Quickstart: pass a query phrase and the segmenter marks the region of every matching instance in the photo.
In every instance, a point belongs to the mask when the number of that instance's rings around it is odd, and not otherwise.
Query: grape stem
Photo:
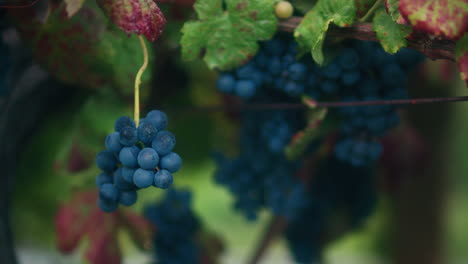
[[[374,4],[363,17],[359,19],[360,22],[364,22],[368,20],[370,16],[374,14],[376,10],[379,6],[381,4],[381,0],[377,0]]]
[[[356,106],[354,107],[367,106],[392,105],[410,105],[434,103],[438,103],[461,102],[468,101],[468,96],[460,96],[458,97],[445,97],[429,98],[407,99],[385,100],[362,101],[332,102],[316,102],[315,107],[335,108]],[[311,107],[305,104],[299,103],[285,103],[263,104],[255,103],[257,104],[240,104],[220,105],[193,107],[177,107],[166,109],[170,111],[211,112],[234,111],[248,111],[255,110],[259,111],[266,110],[289,110],[306,109]]]
[[[248,264],[254,264],[258,263],[266,251],[273,241],[283,233],[287,226],[287,221],[283,217],[277,216],[273,216],[271,220],[266,227],[258,243],[254,253],[250,259],[249,258]]]
[[[418,32],[414,32],[410,36],[406,38],[409,48],[416,50],[422,53],[427,57],[433,60],[440,59],[455,61],[455,54],[454,56],[455,45],[454,41],[442,38],[433,38],[426,34]],[[327,38],[332,39],[341,39],[345,38],[356,39],[367,41],[379,42],[375,32],[372,28],[372,23],[357,23],[349,27],[343,27],[331,26],[327,34]],[[279,26],[280,30],[288,32],[294,32],[295,28],[300,24],[303,18],[301,17],[291,17],[290,19],[279,21]]]
[[[140,34],[138,37],[143,51],[144,59],[143,65],[142,65],[137,73],[135,80],[134,95],[134,119],[137,127],[139,125],[140,109],[140,102],[139,87],[141,83],[141,77],[145,70],[146,70],[148,63],[148,53],[146,45],[144,39]]]

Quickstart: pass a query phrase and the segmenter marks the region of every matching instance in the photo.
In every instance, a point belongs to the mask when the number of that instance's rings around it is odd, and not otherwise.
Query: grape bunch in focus
[[[173,174],[179,170],[182,164],[182,158],[172,150],[176,143],[176,137],[166,129],[169,120],[164,112],[157,110],[152,110],[142,119],[137,127],[134,121],[129,117],[120,117],[115,123],[115,131],[107,136],[105,142],[106,149],[98,153],[96,157],[96,164],[103,172],[96,178],[96,183],[99,188],[99,198],[98,205],[104,212],[111,212],[116,210],[119,204],[126,206],[132,206],[137,200],[137,190],[153,186],[163,189],[169,188],[173,182]]]

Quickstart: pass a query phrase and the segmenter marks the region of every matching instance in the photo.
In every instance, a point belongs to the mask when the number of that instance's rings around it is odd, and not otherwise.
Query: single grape
[[[333,62],[330,63],[322,69],[322,75],[330,79],[338,79],[341,73],[341,69],[339,65],[337,63]]]
[[[159,156],[157,152],[154,149],[150,148],[143,148],[139,153],[137,158],[138,162],[138,163],[142,169],[151,170],[155,169],[159,162]]]
[[[289,73],[291,79],[295,81],[302,81],[306,78],[307,70],[308,70],[306,65],[302,63],[296,62],[292,64],[291,64],[288,69]]]
[[[341,67],[346,70],[351,70],[357,68],[359,65],[359,54],[352,48],[347,48],[343,49],[339,57],[338,58],[338,62]]]
[[[102,185],[101,185],[99,189],[99,197],[104,200],[113,202],[117,202],[119,198],[119,192],[112,183],[106,183]]]
[[[234,90],[234,88],[236,81],[233,75],[228,73],[221,73],[217,81],[217,86],[218,90],[224,93],[232,93]]]
[[[163,189],[167,189],[168,188],[172,185],[173,181],[173,177],[171,173],[169,171],[162,169],[155,173],[154,180],[154,185],[159,188]]]
[[[135,146],[131,146],[131,147],[123,147],[119,154],[119,159],[122,164],[127,167],[134,168],[136,168],[138,165],[137,158],[140,151],[140,149],[139,148]]]
[[[343,72],[341,76],[341,80],[344,85],[350,86],[355,84],[360,80],[361,76],[359,71],[345,71],[347,72]]]
[[[143,121],[141,121],[140,124],[137,129],[137,134],[138,140],[139,140],[145,144],[146,146],[150,146],[158,131],[151,123]]]
[[[137,169],[133,168],[123,167],[122,170],[122,177],[126,182],[134,184],[133,183],[133,176],[136,170]]]
[[[107,201],[100,198],[98,200],[98,206],[102,211],[107,212],[109,213],[114,211],[118,208],[118,204],[117,202]]]
[[[235,89],[235,94],[240,97],[247,99],[250,98],[255,95],[256,90],[256,86],[254,82],[250,80],[238,80],[240,81],[236,82]]]
[[[276,4],[275,9],[276,16],[281,19],[286,19],[292,16],[294,9],[291,3],[287,1],[281,1]]]
[[[114,154],[108,151],[102,151],[98,153],[96,157],[96,163],[98,167],[99,168],[104,171],[107,172],[113,172],[117,166],[117,161],[114,156]]]
[[[115,131],[117,132],[121,132],[121,130],[125,127],[129,127],[136,128],[135,122],[129,117],[125,116],[121,116],[123,117],[118,118],[116,122],[115,123]]]
[[[137,187],[141,188],[145,188],[151,186],[153,182],[154,178],[154,174],[153,171],[147,170],[145,170],[140,168],[136,170],[134,174],[134,183]]]
[[[162,157],[160,163],[160,167],[163,169],[165,169],[173,173],[179,170],[182,164],[182,160],[178,154],[176,153],[172,152]]]
[[[174,135],[170,132],[165,130],[163,131],[158,132],[152,143],[152,147],[158,154],[162,156],[167,154],[171,152],[174,147],[176,143],[176,139]]]
[[[121,192],[119,200],[119,203],[125,206],[130,206],[136,203],[137,199],[137,192],[135,191],[127,191],[125,192]]]
[[[96,181],[96,185],[99,187],[104,184],[109,183],[113,183],[113,180],[111,175],[105,172],[102,173],[97,176]]]
[[[150,123],[159,131],[165,129],[168,123],[168,119],[166,114],[164,112],[157,110],[153,110],[149,112],[144,120]]]
[[[119,140],[120,136],[119,132],[113,132],[106,137],[105,143],[106,149],[114,153],[116,153],[120,152],[121,148],[123,147]]]
[[[121,129],[120,133],[119,142],[123,145],[128,147],[133,145],[137,142],[138,138],[137,135],[137,131],[135,128],[131,127],[125,127]]]
[[[137,188],[132,181],[132,183],[127,182],[123,177],[123,170],[124,169],[120,168],[116,170],[114,174],[114,179],[115,187],[119,190],[123,191],[127,191],[136,190]]]

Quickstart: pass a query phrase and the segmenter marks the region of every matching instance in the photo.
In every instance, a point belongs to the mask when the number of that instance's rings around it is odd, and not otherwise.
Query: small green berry
[[[276,4],[275,9],[276,16],[281,19],[286,19],[292,16],[294,9],[292,5],[289,1],[280,1],[280,2]]]

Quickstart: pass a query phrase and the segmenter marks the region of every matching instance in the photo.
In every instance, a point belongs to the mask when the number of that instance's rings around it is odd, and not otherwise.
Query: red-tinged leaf
[[[143,35],[150,41],[155,41],[160,37],[165,27],[166,20],[162,12],[153,0],[97,0],[97,2],[106,15],[121,29],[128,34],[134,33],[138,35]]]
[[[63,253],[70,253],[75,249],[85,233],[90,212],[95,209],[95,202],[97,198],[97,194],[94,192],[92,193],[79,193],[69,202],[61,206],[58,211],[55,218],[55,224],[58,249]]]
[[[89,246],[86,251],[85,255],[90,264],[121,264],[121,252],[119,246],[117,237],[119,224],[118,218],[116,213],[105,213],[96,208],[90,217],[87,227],[87,232],[89,240]]]
[[[133,240],[139,248],[146,250],[150,249],[152,245],[152,241],[154,232],[156,232],[155,227],[148,221],[143,217],[132,212],[127,210],[120,210],[118,216],[119,214],[119,220],[121,225],[128,230]]]
[[[455,40],[461,37],[464,32],[468,31],[468,3],[464,0],[400,0],[399,5],[399,11],[407,21],[411,23],[416,30],[422,31],[440,37],[444,37]]]
[[[457,62],[460,73],[461,79],[465,81],[467,88],[468,86],[468,52],[467,52],[457,60],[459,61]]]

